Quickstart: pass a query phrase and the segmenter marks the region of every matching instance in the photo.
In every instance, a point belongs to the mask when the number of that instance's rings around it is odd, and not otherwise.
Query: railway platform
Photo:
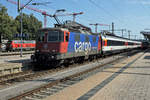
[[[65,88],[62,90],[42,100],[149,100],[150,96],[150,50],[149,51],[140,53],[123,61],[119,63],[112,65],[114,66],[103,70],[103,71],[98,73],[83,80],[75,84]]]
[[[27,54],[29,55],[23,55],[23,57],[21,57],[18,55],[4,56],[0,56],[0,76],[10,74],[21,72],[21,71],[26,69],[27,68],[29,63],[30,63],[30,58],[31,54]]]

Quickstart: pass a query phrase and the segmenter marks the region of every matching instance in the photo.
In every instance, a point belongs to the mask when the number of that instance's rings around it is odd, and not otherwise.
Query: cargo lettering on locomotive
[[[90,51],[91,51],[91,43],[89,42],[75,42],[74,47],[75,52],[80,52],[87,51],[85,52]]]

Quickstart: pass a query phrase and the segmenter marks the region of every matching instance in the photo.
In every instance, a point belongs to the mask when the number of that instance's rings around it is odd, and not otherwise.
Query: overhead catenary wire
[[[96,23],[94,22],[93,21],[93,16],[92,18],[90,14],[90,17],[87,13],[88,13],[88,9],[86,7],[82,7],[81,9],[84,13],[85,14],[87,14],[86,17],[87,18],[80,18],[80,21],[82,21],[82,20],[86,22],[87,23]],[[104,21],[107,21],[103,15],[103,18],[101,14],[101,16],[98,15],[94,15],[98,17],[98,20],[97,18],[98,22],[100,22],[104,23]],[[75,6],[76,5],[79,7],[80,5],[78,4],[80,3],[73,0],[71,0],[74,4],[75,2]],[[71,2],[70,4],[72,4]],[[80,10],[79,8],[78,9]]]
[[[119,20],[121,19],[111,13],[101,6],[99,6],[101,5],[96,3],[92,0],[87,0],[96,7],[102,10],[108,15],[116,19],[121,22],[125,25],[125,22],[124,24],[122,20]]]
[[[95,19],[94,21],[92,17],[91,19],[91,15],[89,16],[87,10],[88,12],[87,8],[83,7],[84,8],[81,8],[81,11],[83,11],[85,15],[86,14],[90,17],[85,16],[87,17],[86,18],[82,18],[82,15],[79,19],[78,17],[78,21],[81,21],[82,24],[82,22],[90,27],[89,24],[89,23],[93,23],[99,22],[104,23],[106,20],[104,16],[102,18],[102,15],[100,16],[95,15],[98,17],[98,18],[96,22],[95,21]],[[76,6],[80,6],[79,3],[73,0],[70,0],[72,1],[70,2],[68,2],[66,3],[73,4],[71,3],[72,2],[75,3]],[[79,10],[80,10],[80,8],[78,8]],[[100,21],[98,20],[101,19]],[[71,13],[71,12],[70,11],[70,13]],[[66,14],[67,14],[67,13],[66,12]]]
[[[91,3],[98,8],[102,10],[107,14],[112,17],[117,18],[115,19],[121,20],[119,18],[113,15],[108,11],[101,6],[94,2],[95,1],[89,0],[90,4]]]

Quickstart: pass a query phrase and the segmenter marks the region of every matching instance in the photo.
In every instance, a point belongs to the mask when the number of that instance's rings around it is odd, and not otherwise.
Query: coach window
[[[128,42],[128,45],[133,45],[133,43],[132,42]]]

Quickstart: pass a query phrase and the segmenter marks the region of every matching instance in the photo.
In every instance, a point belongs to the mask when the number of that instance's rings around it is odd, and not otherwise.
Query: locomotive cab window
[[[69,33],[66,33],[65,41],[68,42],[69,40]]]
[[[45,36],[44,32],[40,31],[38,33],[37,41],[42,42],[44,42],[44,36]]]
[[[48,31],[48,42],[59,42],[64,41],[64,36],[63,32],[57,31],[51,30],[53,31]]]

